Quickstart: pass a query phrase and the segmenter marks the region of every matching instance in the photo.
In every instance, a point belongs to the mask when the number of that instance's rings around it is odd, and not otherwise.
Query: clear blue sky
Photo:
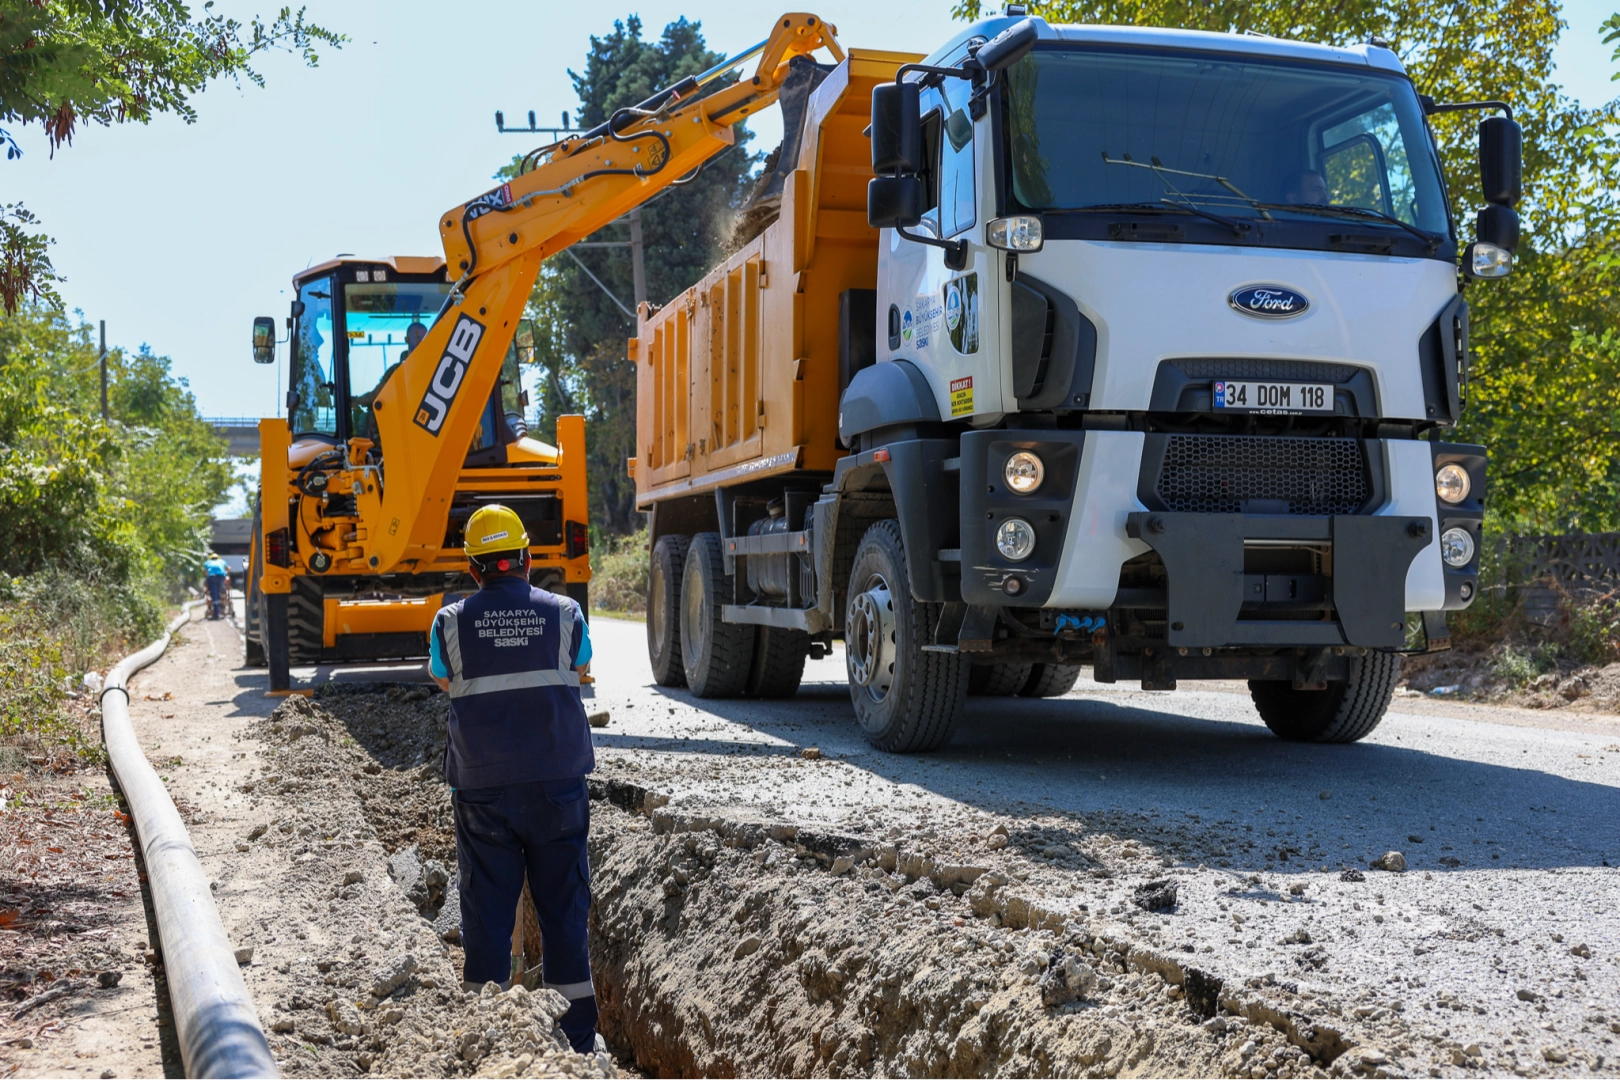
[[[69,308],[107,322],[110,343],[132,348],[144,343],[171,357],[207,415],[276,415],[276,369],[253,365],[248,350],[254,315],[285,316],[291,274],[332,254],[438,254],[436,215],[489,187],[492,171],[535,140],[495,133],[492,112],[502,108],[513,123],[532,107],[545,125],[576,105],[565,68],[581,66],[589,35],[610,33],[614,18],[638,11],[651,38],[680,14],[702,22],[711,49],[731,54],[763,38],[780,6],[729,2],[566,4],[429,3],[424,0],[308,0],[313,19],[353,39],[342,51],[325,51],[320,68],[306,71],[294,58],[275,54],[261,61],[267,88],[218,84],[195,100],[200,119],[191,126],[171,117],[119,128],[86,127],[52,159],[37,126],[13,132],[26,153],[22,161],[0,162],[0,201],[25,201],[58,241],[51,255],[67,282],[59,288]],[[835,24],[846,46],[928,51],[953,32],[948,0],[840,1],[817,12]],[[1560,81],[1582,102],[1595,106],[1620,92],[1596,28],[1620,0],[1573,0],[1565,5],[1566,31],[1557,53]],[[242,16],[275,10],[275,0],[221,0],[216,9]],[[770,149],[781,135],[774,112],[760,118],[755,148]]]

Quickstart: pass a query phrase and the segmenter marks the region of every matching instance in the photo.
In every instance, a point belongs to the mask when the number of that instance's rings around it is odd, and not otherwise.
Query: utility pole
[[[630,230],[630,240],[632,259],[634,298],[638,315],[640,306],[647,298],[646,288],[641,215],[640,206],[629,211],[627,218]]]
[[[108,397],[108,380],[106,335],[105,320],[100,320],[100,354],[99,358],[100,374],[100,387],[101,417],[105,423],[109,418]]]

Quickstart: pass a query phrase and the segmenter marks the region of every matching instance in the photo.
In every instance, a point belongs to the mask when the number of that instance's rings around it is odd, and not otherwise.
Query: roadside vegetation
[[[649,562],[649,531],[644,527],[627,536],[616,536],[597,530],[592,539],[592,560],[591,605],[593,610],[612,615],[644,616]]]
[[[194,584],[206,552],[209,514],[233,481],[226,444],[200,417],[185,382],[172,376],[168,359],[146,351],[108,351],[108,415],[101,417],[98,352],[89,326],[46,306],[32,303],[0,319],[0,744],[81,744],[80,728],[63,709],[83,675],[160,633],[166,610]]]

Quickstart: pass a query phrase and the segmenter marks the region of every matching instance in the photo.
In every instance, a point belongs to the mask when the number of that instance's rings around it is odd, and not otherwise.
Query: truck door
[[[891,230],[886,248],[880,252],[880,311],[888,311],[891,328],[897,325],[900,333],[889,335],[889,358],[911,360],[928,375],[942,417],[984,424],[999,422],[1002,413],[1000,326],[1001,290],[997,253],[980,242],[983,219],[979,181],[989,168],[985,142],[969,115],[970,83],[946,78],[940,87],[925,89],[921,96],[927,209],[917,231],[939,237],[967,241],[967,259],[961,270],[948,266],[944,249],[907,241]]]

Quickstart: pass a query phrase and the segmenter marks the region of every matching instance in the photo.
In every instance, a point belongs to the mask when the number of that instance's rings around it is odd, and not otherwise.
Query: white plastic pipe
[[[187,1077],[236,1078],[281,1076],[216,909],[207,879],[175,805],[138,744],[128,715],[127,679],[162,655],[173,633],[189,620],[196,601],[171,623],[162,638],[113,667],[101,696],[103,737],[117,782],[125,797],[138,834],[158,928],[160,952]]]

